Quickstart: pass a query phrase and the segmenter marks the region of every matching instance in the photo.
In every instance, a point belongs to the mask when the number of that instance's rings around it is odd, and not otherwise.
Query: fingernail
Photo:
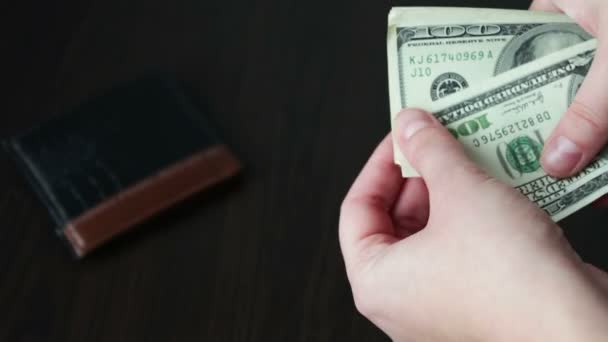
[[[544,166],[552,173],[563,175],[569,175],[574,169],[577,166],[583,155],[581,149],[573,142],[565,136],[559,136],[549,147],[546,156],[544,159]]]
[[[403,136],[406,140],[411,138],[415,134],[422,129],[432,125],[433,123],[426,113],[418,111],[405,111],[400,114],[402,116],[398,119],[401,121],[402,132]]]

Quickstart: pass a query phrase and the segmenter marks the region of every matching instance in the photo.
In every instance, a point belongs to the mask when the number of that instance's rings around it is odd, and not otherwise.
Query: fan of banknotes
[[[400,109],[408,107],[422,108],[432,113],[464,146],[469,156],[493,176],[514,187],[558,221],[584,207],[608,192],[608,154],[603,152],[581,173],[569,179],[557,179],[547,175],[539,163],[544,143],[572,101],[592,63],[597,41],[565,15],[530,11],[464,8],[402,7],[392,9],[389,15],[387,40],[389,81],[392,123]],[[395,147],[395,162],[400,165],[404,177],[416,177],[416,172]]]

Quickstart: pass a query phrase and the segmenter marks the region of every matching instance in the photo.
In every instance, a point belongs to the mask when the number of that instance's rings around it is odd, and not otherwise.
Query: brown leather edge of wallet
[[[150,176],[118,194],[104,201],[99,205],[68,223],[64,230],[64,234],[71,245],[78,258],[82,258],[99,246],[111,239],[129,230],[137,224],[195,193],[214,185],[236,174],[241,168],[241,164],[225,145],[215,145],[199,152],[186,159],[176,163],[154,175]]]

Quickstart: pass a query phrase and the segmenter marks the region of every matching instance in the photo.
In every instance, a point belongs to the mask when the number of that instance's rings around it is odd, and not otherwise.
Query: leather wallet
[[[48,210],[56,228],[57,234],[69,243],[77,257],[82,257],[116,236],[127,231],[137,224],[195,193],[230,177],[239,171],[241,164],[226,145],[222,143],[206,118],[186,97],[173,80],[160,77],[149,77],[123,85],[85,103],[74,109],[20,135],[6,140],[3,144]]]

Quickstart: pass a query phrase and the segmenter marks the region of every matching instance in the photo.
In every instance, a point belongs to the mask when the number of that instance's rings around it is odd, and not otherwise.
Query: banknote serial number
[[[477,137],[472,140],[473,146],[478,148],[487,144],[495,142],[501,139],[522,131],[530,129],[551,120],[551,114],[547,111],[533,115],[502,127],[494,130],[493,132],[485,133]],[[459,132],[462,136],[464,132]]]
[[[494,59],[494,53],[490,50],[485,51],[481,50],[473,50],[471,51],[464,51],[445,53],[437,53],[422,55],[409,56],[409,64],[415,66],[446,63],[473,61],[478,61]]]

